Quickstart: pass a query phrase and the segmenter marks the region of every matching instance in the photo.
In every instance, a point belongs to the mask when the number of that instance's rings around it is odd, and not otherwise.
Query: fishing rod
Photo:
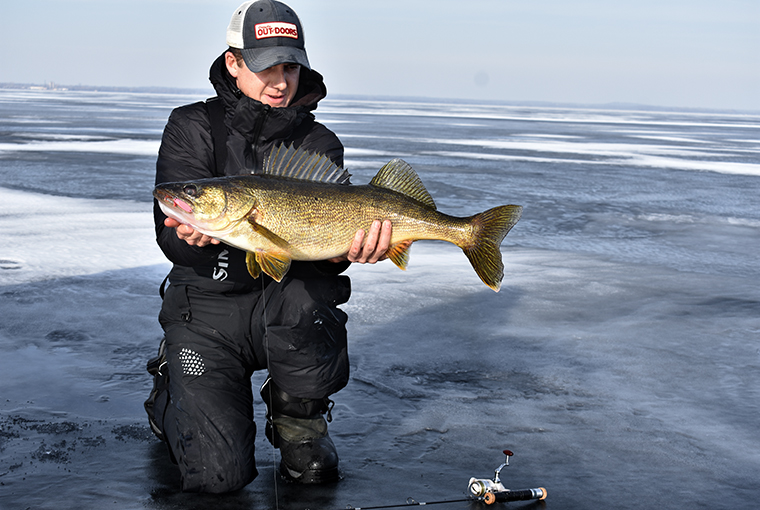
[[[515,454],[509,450],[503,450],[505,461],[495,470],[493,479],[482,479],[471,477],[468,483],[468,498],[423,502],[419,502],[411,498],[407,498],[406,503],[376,506],[355,507],[351,505],[346,506],[346,510],[375,510],[413,506],[423,506],[450,503],[474,501],[479,501],[489,505],[499,502],[506,502],[536,500],[544,500],[548,496],[545,488],[541,487],[529,489],[512,490],[505,488],[500,479],[500,474],[503,468],[509,466],[509,458]]]
[[[495,471],[493,480],[472,478],[469,480],[468,487],[469,493],[472,498],[478,499],[490,505],[496,502],[525,501],[534,499],[543,500],[548,496],[546,489],[542,487],[530,489],[512,490],[505,488],[500,479],[501,470],[509,465],[509,458],[515,454],[509,450],[503,450],[505,456],[505,460]]]

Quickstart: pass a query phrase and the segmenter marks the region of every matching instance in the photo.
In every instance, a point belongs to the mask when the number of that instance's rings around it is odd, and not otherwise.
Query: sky
[[[441,98],[487,103],[531,101],[588,104],[631,103],[656,106],[744,110],[760,110],[760,3],[756,0],[639,0],[635,2],[604,0],[442,0],[292,0],[287,2],[301,16],[311,66],[324,75],[330,94]],[[240,0],[37,0],[33,2],[3,2],[0,6],[0,82],[111,86],[147,86],[208,89],[208,67],[225,48],[226,26]]]

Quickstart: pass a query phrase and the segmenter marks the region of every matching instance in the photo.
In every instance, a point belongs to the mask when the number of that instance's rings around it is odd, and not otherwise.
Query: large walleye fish
[[[261,175],[231,176],[157,185],[153,193],[165,214],[205,234],[246,251],[248,271],[255,279],[262,271],[278,282],[287,273],[292,260],[317,261],[342,255],[347,252],[358,229],[368,231],[373,220],[392,220],[391,246],[386,255],[400,268],[405,270],[408,260],[408,249],[412,241],[427,239],[444,240],[459,246],[469,259],[475,271],[487,286],[498,292],[503,276],[503,266],[499,249],[501,242],[521,216],[522,207],[515,205],[500,206],[467,218],[454,217],[438,212],[432,198],[413,169],[401,159],[393,159],[382,168],[368,185],[344,185],[350,175],[322,155],[280,145],[272,151]]]

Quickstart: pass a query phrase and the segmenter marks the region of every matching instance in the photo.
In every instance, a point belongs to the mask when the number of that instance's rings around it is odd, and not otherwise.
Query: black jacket
[[[262,163],[273,146],[281,141],[328,155],[337,165],[343,166],[343,146],[335,134],[314,119],[312,112],[326,95],[326,88],[319,73],[302,68],[298,90],[290,106],[283,108],[274,108],[242,95],[229,74],[222,54],[210,67],[210,80],[224,106],[227,132],[227,153],[223,175],[236,175],[260,172]],[[156,184],[200,179],[217,176],[211,126],[207,108],[203,101],[173,109],[164,131],[157,161]],[[208,285],[221,291],[244,290],[254,284],[245,266],[245,252],[225,244],[211,245],[202,248],[191,246],[177,237],[175,230],[164,226],[165,215],[154,201],[154,218],[158,244],[168,259],[174,263],[171,280],[194,279],[193,275],[209,278]],[[339,273],[348,265],[323,263],[319,267],[326,271]]]

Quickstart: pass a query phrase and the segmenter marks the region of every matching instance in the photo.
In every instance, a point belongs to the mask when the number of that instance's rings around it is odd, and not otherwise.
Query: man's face
[[[232,76],[236,79],[239,90],[248,97],[274,107],[284,107],[289,105],[295,95],[299,83],[300,65],[287,63],[274,66],[258,73],[251,72],[243,62],[239,65],[233,55],[228,52],[226,59],[227,68]]]

